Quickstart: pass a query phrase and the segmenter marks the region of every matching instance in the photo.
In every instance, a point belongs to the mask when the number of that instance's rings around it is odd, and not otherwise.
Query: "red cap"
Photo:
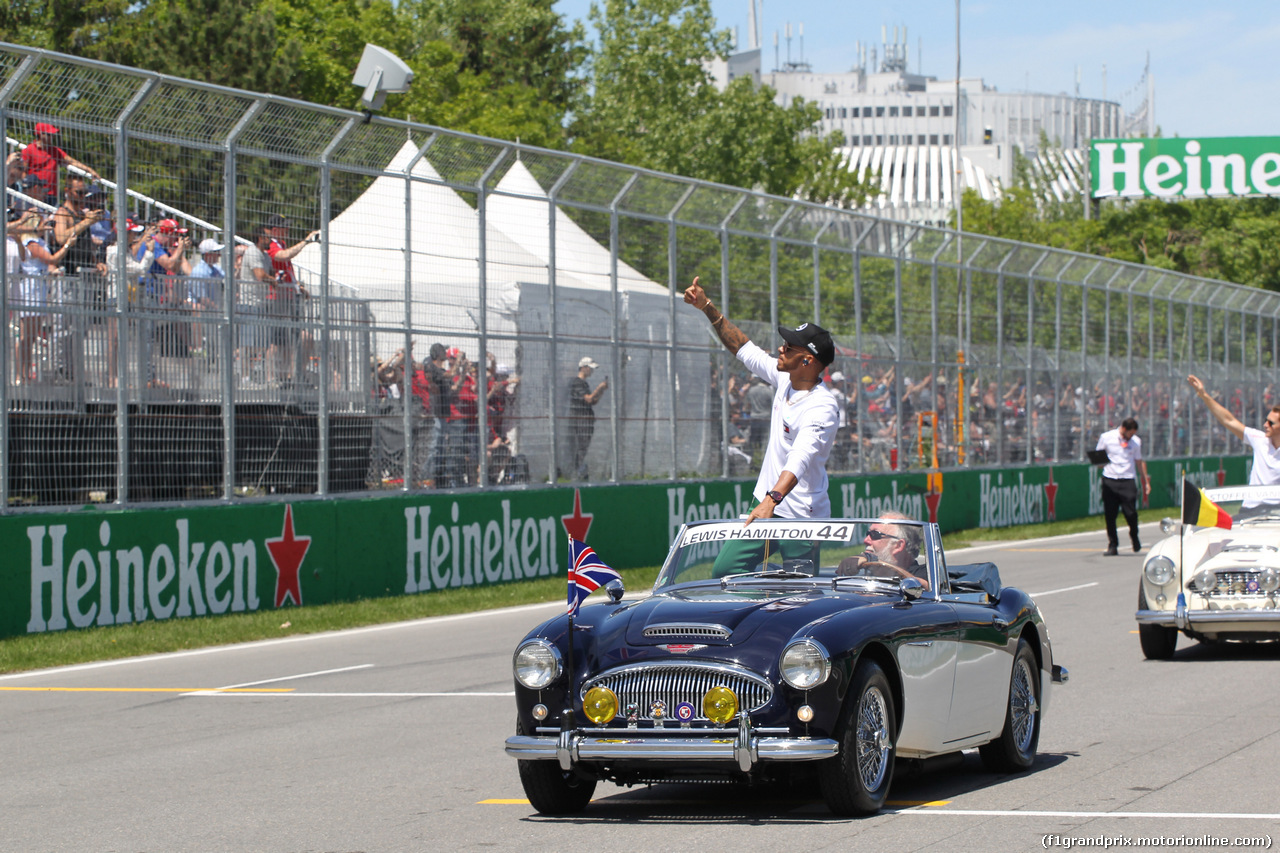
[[[42,122],[34,125],[34,132],[37,134],[42,134],[55,135],[59,133],[59,129],[51,124]]]
[[[456,358],[460,355],[460,351],[458,347],[453,347],[446,350],[446,356],[451,359]]]
[[[169,218],[158,221],[158,228],[161,233],[171,233],[177,230],[178,226],[176,220]]]
[[[131,218],[126,218],[126,230],[133,233],[141,233],[145,228],[140,224],[135,223]]]

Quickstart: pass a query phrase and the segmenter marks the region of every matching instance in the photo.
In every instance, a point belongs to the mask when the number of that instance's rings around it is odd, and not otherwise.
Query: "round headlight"
[[[1280,571],[1273,567],[1266,567],[1260,573],[1258,577],[1259,587],[1264,591],[1269,593],[1277,590],[1280,586]]]
[[[557,649],[544,640],[538,639],[524,644],[516,651],[513,662],[514,675],[519,684],[529,689],[538,690],[545,688],[557,678],[561,671],[560,655]]]
[[[1173,579],[1175,572],[1175,565],[1170,558],[1163,556],[1157,556],[1149,559],[1144,568],[1145,575],[1148,581],[1158,586],[1166,585]]]
[[[1216,573],[1211,570],[1205,570],[1197,575],[1195,581],[1196,590],[1202,594],[1206,594],[1213,591],[1217,587],[1218,579]]]
[[[1160,530],[1166,535],[1175,531],[1178,526],[1178,522],[1171,518],[1165,516],[1160,523]]]
[[[583,699],[583,710],[587,718],[598,725],[607,723],[616,717],[618,705],[616,695],[608,687],[596,686],[587,691]]]
[[[792,644],[785,649],[781,657],[780,666],[780,675],[787,684],[799,690],[807,690],[819,686],[828,678],[830,670],[829,658],[825,649],[814,640],[806,639]]]
[[[738,706],[736,696],[730,688],[722,686],[717,686],[708,690],[703,699],[703,713],[706,718],[717,724],[724,725],[731,721],[737,714]]]

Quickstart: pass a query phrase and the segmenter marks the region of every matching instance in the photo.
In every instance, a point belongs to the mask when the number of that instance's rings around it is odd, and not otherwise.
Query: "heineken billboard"
[[[1142,197],[1181,198],[1260,196],[1280,196],[1280,137],[1221,137],[1217,138],[1158,138],[1093,140],[1090,149],[1090,185],[1093,198],[1138,198]]]
[[[566,576],[568,536],[589,542],[604,561],[619,569],[658,565],[682,523],[739,517],[750,509],[752,482],[711,480],[465,493],[427,493],[348,500],[300,500],[290,503],[127,510],[88,508],[78,512],[0,516],[0,637],[259,611]],[[943,530],[1004,527],[1100,514],[1099,467],[1071,463],[996,470],[922,471],[833,478],[830,485],[833,515],[873,517],[890,510],[939,524]],[[1151,461],[1152,506],[1176,506],[1183,475],[1204,487],[1245,481],[1248,474],[1244,457]]]

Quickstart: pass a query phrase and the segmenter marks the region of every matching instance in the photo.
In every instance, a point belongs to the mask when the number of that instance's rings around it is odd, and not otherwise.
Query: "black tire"
[[[1140,643],[1145,658],[1149,660],[1168,660],[1172,658],[1175,652],[1179,633],[1177,628],[1155,625],[1140,624],[1138,628]],[[1139,584],[1138,605],[1139,610],[1149,609],[1141,580]]]
[[[534,809],[543,815],[564,815],[577,813],[583,810],[591,800],[596,787],[596,780],[582,777],[571,771],[567,773],[561,770],[558,762],[553,760],[518,760],[519,774],[525,793]]]
[[[1017,772],[1029,769],[1035,761],[1041,724],[1040,701],[1040,670],[1030,643],[1024,638],[1020,638],[1014,657],[1007,700],[1005,722],[1000,738],[978,748],[986,769],[996,772]]]
[[[563,772],[557,760],[518,760],[517,764],[522,786],[531,804],[541,815],[567,815],[582,811],[591,800],[597,784],[596,780],[581,776],[574,772]],[[516,728],[517,734],[523,734],[523,727],[517,722]]]
[[[892,783],[895,757],[896,715],[893,696],[888,679],[879,665],[872,660],[862,660],[855,671],[836,734],[840,749],[836,756],[820,763],[818,772],[821,792],[832,813],[843,816],[873,815],[882,807]]]

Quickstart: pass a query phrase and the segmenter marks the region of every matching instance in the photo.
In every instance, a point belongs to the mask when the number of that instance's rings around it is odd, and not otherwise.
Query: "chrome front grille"
[[[731,632],[727,627],[719,625],[710,625],[709,624],[666,624],[654,625],[644,629],[643,636],[647,638],[682,637],[727,639]]]
[[[702,710],[703,696],[713,687],[729,687],[737,697],[739,710],[754,711],[768,703],[772,695],[772,687],[765,678],[735,667],[680,662],[669,664],[659,663],[626,665],[589,679],[582,687],[583,694],[592,687],[602,686],[612,690],[618,699],[619,720],[625,719],[627,708],[634,706],[640,720],[653,720],[652,709],[658,700],[665,704],[665,718],[668,723],[675,724],[676,705],[688,701],[694,708],[694,720],[706,720]]]
[[[1200,594],[1210,596],[1227,595],[1264,597],[1268,594],[1257,587],[1252,591],[1248,590],[1249,581],[1258,579],[1260,572],[1252,571],[1216,571],[1217,582],[1214,588],[1207,592],[1199,588],[1198,578],[1192,582],[1191,587]]]

